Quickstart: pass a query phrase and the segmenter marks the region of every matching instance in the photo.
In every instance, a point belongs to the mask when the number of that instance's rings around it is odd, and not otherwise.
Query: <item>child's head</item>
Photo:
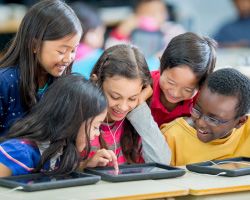
[[[135,11],[136,15],[140,18],[150,19],[154,20],[154,22],[158,25],[155,25],[159,27],[166,21],[168,13],[167,8],[163,0],[139,0],[136,5],[135,7]]]
[[[151,83],[151,75],[144,57],[141,52],[138,51],[138,49],[129,45],[117,45],[106,49],[97,62],[92,71],[91,75],[98,85],[102,88],[108,99],[109,104],[108,109],[108,121],[117,121],[121,120],[126,117],[127,113],[136,107],[138,103],[138,99],[141,92],[143,88],[147,85]]]
[[[165,50],[161,58],[160,63],[160,71],[161,75],[160,82],[160,87],[163,93],[165,98],[168,102],[176,104],[176,103],[192,98],[196,94],[197,90],[202,84],[206,78],[208,74],[212,72],[215,66],[216,59],[216,55],[215,48],[216,44],[214,40],[204,37],[200,37],[194,33],[188,32],[187,33],[181,34],[172,39]]]
[[[238,11],[240,17],[243,18],[249,18],[250,14],[250,0],[233,0],[234,3],[236,8]]]
[[[80,40],[82,33],[81,25],[73,10],[63,2],[59,0],[43,0],[34,5],[25,15],[21,23],[18,31],[10,47],[0,63],[2,66],[19,65],[22,78],[30,77],[31,82],[39,78],[39,75],[43,74],[42,71],[56,77],[60,76],[67,71],[71,71],[71,67],[75,54],[75,50]]]
[[[63,149],[63,157],[61,161],[62,166],[59,170],[66,170],[75,168],[79,157],[79,153],[86,149],[86,152],[89,152],[90,146],[90,139],[99,135],[99,126],[106,116],[107,101],[102,91],[91,83],[85,80],[82,76],[74,75],[68,75],[58,79],[51,85],[39,103],[35,105],[27,116],[16,123],[10,130],[10,137],[22,137],[32,139],[37,142],[50,142],[50,146],[44,153],[42,156],[42,162],[43,164],[50,158],[48,157]],[[65,169],[66,166],[70,168]]]
[[[244,75],[238,71],[231,68],[227,68],[216,71],[210,75],[204,85],[201,89],[196,103],[191,111],[191,115],[193,119],[197,133],[197,137],[203,142],[209,142],[216,139],[223,138],[229,136],[234,128],[239,128],[247,119],[246,115],[249,111],[250,107],[250,80]]]
[[[36,95],[38,88],[43,88],[50,77],[58,77],[64,74],[70,73],[72,64],[75,57],[75,51],[80,40],[82,33],[81,25],[77,17],[71,8],[61,1],[59,0],[43,0],[34,5],[27,13],[24,17],[21,23],[18,31],[10,47],[3,57],[0,62],[0,67],[18,66],[20,73],[20,89],[22,104],[28,110],[37,102]]]
[[[74,10],[80,21],[82,25],[84,32],[83,36],[82,37],[81,42],[93,48],[102,48],[103,46],[104,40],[105,28],[103,23],[100,17],[95,9],[84,3],[79,1],[78,1],[71,4],[71,8]]]

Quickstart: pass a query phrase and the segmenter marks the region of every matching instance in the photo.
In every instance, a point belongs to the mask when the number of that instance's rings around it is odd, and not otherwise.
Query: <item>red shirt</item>
[[[190,116],[190,109],[193,105],[194,99],[197,97],[195,96],[194,98],[180,102],[172,111],[168,111],[161,102],[160,99],[160,95],[161,91],[159,83],[160,76],[160,72],[158,71],[152,71],[151,74],[153,81],[153,94],[151,100],[150,106],[152,114],[154,119],[158,125],[159,126],[163,124],[163,123],[167,123],[170,122],[179,117],[186,116]]]

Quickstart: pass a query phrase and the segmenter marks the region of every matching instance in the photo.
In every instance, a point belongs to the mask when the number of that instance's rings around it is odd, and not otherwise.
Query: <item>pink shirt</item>
[[[128,162],[123,154],[122,149],[120,143],[121,137],[124,132],[124,121],[117,121],[113,123],[115,124],[110,125],[106,124],[101,125],[101,131],[102,137],[105,141],[107,145],[109,150],[113,150],[116,155],[118,160],[118,164],[124,164]],[[91,141],[91,151],[89,155],[89,158],[93,157],[96,152],[96,151],[100,149],[99,137],[96,137],[95,139]],[[140,163],[144,162],[143,158],[141,157],[139,158],[138,159],[139,164]]]

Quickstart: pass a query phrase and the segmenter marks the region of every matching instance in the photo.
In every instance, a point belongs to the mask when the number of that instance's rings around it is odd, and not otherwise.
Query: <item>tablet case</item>
[[[40,173],[16,176],[12,176],[3,178],[0,178],[0,186],[2,186],[12,188],[20,187],[21,185],[21,190],[30,192],[35,191],[43,190],[60,188],[67,187],[77,186],[93,184],[99,181],[102,178],[99,176],[78,172],[74,172],[69,175],[48,176]]]
[[[149,163],[145,164],[141,164],[121,165],[119,166],[119,170],[125,170],[129,171],[129,170],[133,173],[118,174],[120,175],[109,174],[115,169],[112,167],[107,167],[87,168],[86,167],[85,172],[101,176],[101,179],[107,181],[114,182],[133,181],[138,180],[155,179],[159,179],[172,178],[181,176],[185,174],[185,170],[183,169],[178,168],[165,165],[157,163]],[[159,169],[155,171],[151,171],[155,168],[159,168]]]
[[[238,157],[236,158],[227,159],[219,160],[209,161],[197,163],[186,165],[186,168],[191,171],[199,173],[203,173],[217,175],[233,177],[245,175],[249,175],[250,173],[250,158],[246,157]],[[234,169],[229,169],[225,168],[220,164],[230,164],[229,163],[234,164],[231,166],[238,166],[235,164],[245,164],[245,166],[240,168]]]

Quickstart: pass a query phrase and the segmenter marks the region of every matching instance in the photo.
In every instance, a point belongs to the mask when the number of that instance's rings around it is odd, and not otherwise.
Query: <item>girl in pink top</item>
[[[87,164],[86,162],[87,167],[104,166],[118,162],[118,164],[129,163],[138,163],[155,161],[168,163],[169,155],[168,147],[158,129],[154,130],[150,129],[150,133],[147,133],[150,127],[145,130],[141,129],[135,130],[139,127],[131,123],[131,118],[128,117],[132,111],[137,110],[138,117],[133,116],[139,125],[145,124],[143,128],[147,126],[147,124],[152,127],[157,127],[157,124],[153,121],[142,122],[145,115],[147,120],[151,120],[152,118],[150,111],[144,114],[140,113],[140,108],[147,107],[147,104],[143,101],[147,98],[144,97],[148,90],[147,86],[151,84],[151,75],[144,57],[138,49],[129,45],[116,45],[106,50],[98,60],[91,74],[91,79],[103,90],[107,97],[108,101],[108,112],[103,124],[100,126],[101,132],[100,136],[95,138],[91,143],[91,151]],[[167,153],[165,157],[161,155],[162,151]],[[148,159],[150,153],[152,155],[150,159]],[[115,154],[117,160],[113,160]]]

